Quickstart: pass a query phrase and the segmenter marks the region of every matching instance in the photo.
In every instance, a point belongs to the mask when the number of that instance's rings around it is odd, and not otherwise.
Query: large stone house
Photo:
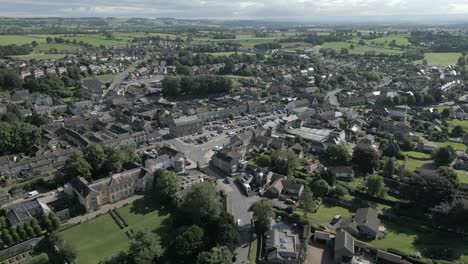
[[[153,174],[149,172],[145,169],[140,167],[136,167],[122,172],[114,174],[109,177],[90,183],[80,176],[73,179],[65,185],[65,189],[68,194],[76,196],[81,204],[84,206],[87,212],[92,212],[109,203],[114,203],[129,197],[136,193],[148,191],[153,187]]]
[[[341,227],[349,233],[354,236],[364,236],[371,239],[376,239],[379,233],[379,229],[381,222],[378,216],[378,212],[373,208],[361,208],[357,210],[355,214],[346,219],[341,223]]]
[[[194,116],[183,116],[175,119],[171,119],[168,124],[169,128],[169,134],[172,136],[176,137],[180,137],[188,135],[202,132],[202,120],[196,115],[192,115]]]

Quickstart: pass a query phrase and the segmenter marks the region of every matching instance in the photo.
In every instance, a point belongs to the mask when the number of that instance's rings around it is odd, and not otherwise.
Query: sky
[[[205,19],[245,19],[268,20],[301,21],[345,21],[349,20],[364,21],[410,21],[419,22],[468,20],[468,0],[316,0],[0,0],[0,16],[13,17],[128,17],[155,18],[161,17],[172,18]]]

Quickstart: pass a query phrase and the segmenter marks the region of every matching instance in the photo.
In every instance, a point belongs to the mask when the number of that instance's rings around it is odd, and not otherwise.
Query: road
[[[252,204],[261,198],[257,196],[246,197],[232,180],[230,184],[223,183],[222,179],[217,181],[219,187],[226,192],[228,198],[227,203],[227,209],[230,214],[232,214],[238,223],[239,230],[240,234],[240,245],[236,248],[235,253],[237,253],[237,259],[234,264],[248,263],[248,258],[250,239],[250,231],[251,227],[252,213],[248,211]]]
[[[101,112],[103,107],[104,107],[103,102],[106,98],[107,94],[112,90],[119,89],[120,85],[129,74],[134,71],[137,65],[143,61],[147,60],[149,57],[148,53],[143,59],[135,61],[124,71],[118,74],[110,85],[103,93],[98,110],[98,112]]]

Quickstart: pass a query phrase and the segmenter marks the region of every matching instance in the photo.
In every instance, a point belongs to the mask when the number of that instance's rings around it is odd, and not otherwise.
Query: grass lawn
[[[406,151],[402,153],[406,154],[408,157],[413,158],[426,159],[430,159],[431,157],[430,155],[425,153],[414,151]]]
[[[460,170],[456,170],[458,178],[460,182],[461,183],[468,184],[468,172],[466,171]]]
[[[458,59],[461,55],[461,53],[427,53],[425,54],[425,58],[427,61],[429,66],[438,66],[445,67],[449,65],[456,64],[458,60]],[[423,60],[417,60],[419,61],[414,61],[415,64],[421,64]]]
[[[384,238],[372,241],[369,243],[380,248],[387,249],[392,248],[403,252],[414,257],[419,251],[422,255],[425,250],[429,250],[433,252],[442,249],[451,249],[459,255],[462,263],[467,263],[468,259],[468,242],[466,238],[460,237],[453,234],[444,234],[428,228],[419,226],[414,226],[398,224],[387,221],[383,221],[382,223],[386,228],[386,234]]]
[[[18,35],[1,35],[0,38],[0,45],[6,45],[15,44],[19,45],[26,44],[31,44],[32,41],[35,41],[39,43],[43,40],[34,36]]]
[[[251,264],[255,264],[256,257],[257,253],[258,242],[257,239],[256,239],[251,242],[251,244],[248,259],[250,263]]]
[[[417,168],[421,167],[425,164],[420,161],[412,159],[408,159],[406,162],[406,164],[405,168],[408,170],[413,171]],[[397,159],[396,164],[401,165],[405,162]]]
[[[55,49],[59,51],[70,50],[74,50],[84,48],[78,45],[69,44],[61,43],[41,43],[40,45],[33,49],[36,51],[43,52],[44,52],[48,51],[52,49]]]
[[[65,241],[75,247],[77,251],[77,255],[76,264],[97,263],[104,258],[115,254],[122,250],[127,250],[130,240],[126,235],[125,231],[132,229],[136,231],[150,232],[158,234],[162,240],[167,239],[170,231],[170,214],[159,210],[157,205],[149,198],[136,201],[132,204],[123,207],[117,210],[130,226],[121,230],[109,214],[103,215],[68,229],[62,232]]]
[[[439,148],[451,145],[455,150],[459,151],[463,151],[463,153],[466,149],[466,145],[462,143],[449,141],[445,141],[447,142],[434,142]]]
[[[453,119],[455,120],[451,120],[447,121],[448,125],[449,132],[450,131],[455,127],[458,126],[460,126],[466,131],[468,131],[468,120],[463,120]]]
[[[387,46],[389,46],[387,45],[393,41],[391,40],[395,40],[396,44],[402,46],[411,45],[407,37],[403,36],[395,35],[390,35],[392,36],[388,36],[374,39],[370,40],[366,40],[370,43],[372,42],[377,43],[383,43]]]
[[[324,205],[322,204],[316,213],[308,214],[307,217],[318,220],[323,221],[330,221],[333,217],[337,215],[341,215],[344,218],[348,217],[352,212],[345,208],[337,206],[332,206]],[[304,215],[304,213],[302,210],[298,209],[294,212],[300,215]]]
[[[97,263],[104,258],[115,254],[122,250],[127,249],[130,241],[126,235],[124,230],[120,229],[109,214],[105,214],[89,221],[83,223],[79,225],[68,229],[62,232],[65,241],[74,247],[77,252],[76,264]]]

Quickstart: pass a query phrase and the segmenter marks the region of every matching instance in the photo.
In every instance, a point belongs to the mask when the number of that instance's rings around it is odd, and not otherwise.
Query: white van
[[[39,194],[38,191],[30,191],[32,192],[28,192],[27,197],[30,198],[37,196]]]

